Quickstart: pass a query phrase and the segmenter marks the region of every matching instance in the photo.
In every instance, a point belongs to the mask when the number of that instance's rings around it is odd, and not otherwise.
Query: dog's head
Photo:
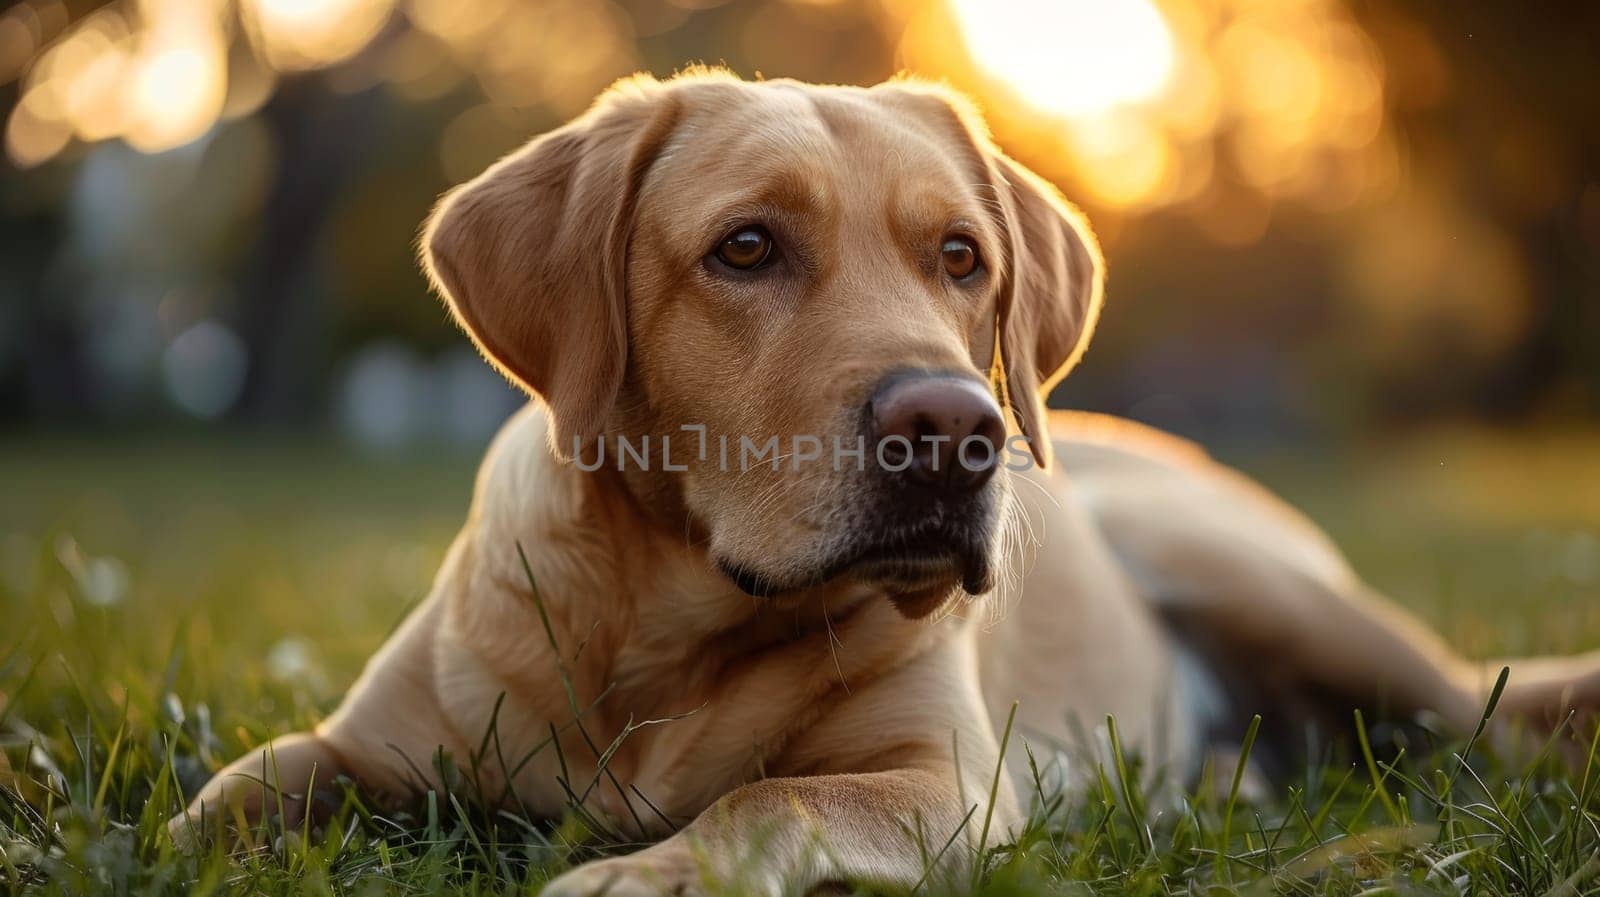
[[[429,221],[424,238],[425,265],[457,318],[491,362],[547,406],[553,451],[575,463],[621,468],[628,488],[652,515],[702,541],[713,562],[752,595],[780,596],[839,581],[881,589],[909,616],[925,615],[961,590],[978,595],[992,588],[1010,496],[1008,467],[1051,461],[1042,398],[1084,351],[1099,310],[1099,250],[1077,213],[1051,187],[997,151],[965,101],[944,89],[896,81],[868,89],[740,80],[700,73],[664,82],[638,78],[615,85],[586,115],[532,142],[445,198]]]

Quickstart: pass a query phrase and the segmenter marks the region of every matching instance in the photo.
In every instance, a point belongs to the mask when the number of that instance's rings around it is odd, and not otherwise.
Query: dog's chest
[[[572,810],[619,834],[659,836],[681,827],[722,795],[766,773],[765,760],[782,747],[794,727],[809,717],[807,689],[795,689],[795,683],[752,683],[724,689],[689,670],[628,687],[583,664],[569,666],[566,683],[560,675],[521,676],[485,663],[480,653],[457,652],[439,669],[442,701],[471,756],[451,758],[489,792],[503,792],[508,801],[542,817],[558,817]]]
[[[601,703],[609,711],[589,710],[576,722],[547,721],[542,739],[537,728],[525,727],[520,740],[537,749],[541,742],[550,742],[514,779],[513,787],[524,803],[551,817],[575,809],[617,833],[632,836],[660,837],[684,826],[722,796],[756,779],[785,772],[776,762],[789,738],[823,710],[791,695],[770,693],[764,703],[727,695],[695,695],[692,702],[628,701],[629,694],[612,692]],[[752,712],[754,704],[797,708],[792,712]],[[535,715],[530,708],[503,708],[501,714],[523,718]],[[557,732],[553,742],[548,734],[552,724]]]
[[[784,751],[845,697],[919,651],[927,638],[926,630],[902,619],[885,601],[836,606],[813,621],[794,611],[766,610],[730,627],[696,632],[677,614],[659,621],[639,610],[631,618],[595,614],[593,604],[547,603],[554,639],[540,638],[544,624],[522,605],[504,609],[495,626],[485,614],[459,614],[436,644],[436,686],[462,744],[486,745],[474,761],[480,781],[511,790],[524,808],[543,816],[558,816],[576,806],[619,832],[658,835],[682,826],[727,793],[757,778],[804,773],[785,766]],[[520,621],[519,633],[507,630],[506,620]],[[556,656],[550,642],[569,647]]]

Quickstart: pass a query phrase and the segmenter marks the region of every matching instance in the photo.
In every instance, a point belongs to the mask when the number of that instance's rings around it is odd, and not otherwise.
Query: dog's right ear
[[[549,411],[551,446],[560,458],[570,457],[576,444],[600,435],[622,382],[627,361],[626,256],[637,192],[648,168],[678,117],[670,91],[650,80],[633,80],[611,88],[588,112],[563,127],[535,139],[443,198],[426,223],[422,239],[423,266],[454,316],[489,361],[515,384],[543,400]]]

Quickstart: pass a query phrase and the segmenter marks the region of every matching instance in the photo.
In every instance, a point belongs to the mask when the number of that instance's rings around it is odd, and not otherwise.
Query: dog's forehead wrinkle
[[[671,136],[659,157],[694,165],[707,161],[726,165],[747,157],[762,167],[801,166],[811,174],[831,172],[858,173],[855,181],[868,187],[910,179],[945,181],[946,188],[966,191],[969,178],[962,174],[936,132],[870,99],[867,92],[854,89],[826,90],[770,82],[692,117]],[[692,159],[680,159],[693,146]]]

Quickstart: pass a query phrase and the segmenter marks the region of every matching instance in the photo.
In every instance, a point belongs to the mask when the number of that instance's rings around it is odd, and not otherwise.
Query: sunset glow
[[[954,0],[953,9],[964,41],[978,66],[1002,81],[1027,102],[1045,111],[1071,116],[1088,115],[1156,97],[1169,80],[1174,64],[1174,38],[1161,12],[1147,0],[1126,0],[1110,3],[1093,0]]]
[[[1383,73],[1370,39],[1337,0],[1268,3],[1241,0],[942,0],[919,6],[900,40],[901,64],[913,73],[947,81],[977,99],[1002,146],[1031,161],[1093,205],[1134,212],[1184,205],[1221,242],[1247,242],[1258,237],[1276,200],[1293,199],[1325,210],[1341,208],[1392,189],[1396,151],[1383,126]],[[1245,183],[1254,193],[1246,212],[1218,214],[1218,192],[1231,183]]]
[[[1092,205],[1133,212],[1185,205],[1223,243],[1254,240],[1280,198],[1331,211],[1391,190],[1400,163],[1384,122],[1384,73],[1368,37],[1338,0],[1268,3],[1246,0],[878,0],[894,21],[895,66],[948,83],[975,98],[1000,143]],[[266,101],[284,74],[328,68],[345,90],[383,82],[403,99],[428,103],[464,90],[473,98],[438,130],[439,164],[455,179],[470,178],[546,117],[574,116],[608,83],[641,67],[635,35],[649,24],[616,7],[573,0],[508,3],[503,0],[120,0],[47,33],[40,29],[52,0],[27,0],[0,17],[0,70],[20,78],[19,100],[5,122],[4,151],[17,166],[39,165],[74,145],[119,139],[144,152],[160,152],[199,139],[220,120],[250,115]],[[1226,183],[1244,184],[1253,193],[1240,212],[1215,213]],[[760,52],[769,29],[752,26],[747,37]]]

